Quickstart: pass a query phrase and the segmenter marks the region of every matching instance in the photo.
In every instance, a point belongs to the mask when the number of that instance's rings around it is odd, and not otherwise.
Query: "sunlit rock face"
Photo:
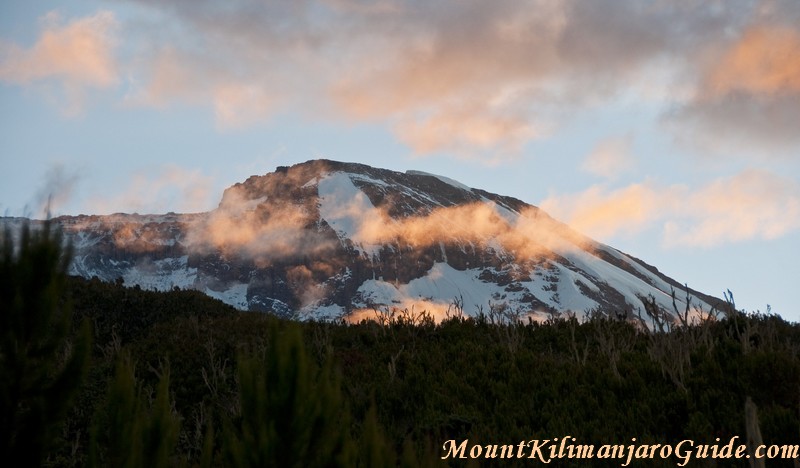
[[[466,316],[499,311],[538,320],[559,313],[584,314],[592,310],[632,317],[644,309],[642,298],[652,297],[664,310],[686,310],[686,290],[679,284],[641,261],[584,236],[520,200],[470,188],[445,177],[414,171],[402,173],[357,164],[315,160],[250,178],[225,190],[218,208],[206,213],[193,214],[82,216],[57,218],[74,246],[73,274],[113,281],[121,277],[126,284],[161,290],[177,287],[198,289],[240,309],[272,312],[297,319],[358,319],[374,317],[377,311],[426,311],[438,319],[462,311]],[[717,300],[691,290],[690,310],[709,310]],[[675,306],[670,291],[677,290]]]

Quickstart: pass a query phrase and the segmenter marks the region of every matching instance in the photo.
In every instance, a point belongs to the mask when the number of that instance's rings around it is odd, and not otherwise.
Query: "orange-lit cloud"
[[[473,109],[460,110],[444,109],[435,114],[421,119],[411,118],[400,120],[394,127],[399,139],[420,154],[440,152],[448,152],[467,155],[474,151],[495,151],[499,154],[519,154],[524,144],[544,133],[526,116],[497,113],[491,110]]]
[[[270,115],[275,99],[268,91],[261,86],[253,84],[229,83],[218,85],[214,90],[214,107],[217,125],[223,128],[239,128],[263,120]]]
[[[647,229],[661,228],[663,245],[670,247],[685,246],[713,246],[755,239],[774,239],[800,229],[800,184],[791,179],[760,170],[746,170],[732,177],[719,179],[693,190],[683,185],[661,186],[650,181],[611,191],[606,186],[594,186],[579,194],[564,196],[552,196],[540,203],[542,208],[587,235],[604,240],[614,236],[635,234]]]
[[[72,233],[85,232],[91,232],[97,234],[105,234],[113,243],[116,248],[139,253],[161,253],[175,246],[175,234],[172,223],[162,223],[163,216],[157,216],[117,214],[104,216],[83,216],[59,220],[65,230]]]
[[[217,209],[210,212],[191,226],[186,242],[193,252],[220,252],[227,257],[242,257],[251,259],[260,267],[265,267],[277,260],[301,254],[309,256],[319,255],[336,247],[331,239],[323,236],[311,227],[314,221],[313,213],[304,206],[287,203],[268,202],[264,199],[252,199],[237,185],[226,191],[224,200]],[[303,278],[298,272],[297,278]]]
[[[344,224],[352,224],[349,240],[362,245],[396,245],[423,248],[452,242],[462,245],[489,245],[521,258],[549,256],[584,246],[590,241],[535,208],[517,214],[492,202],[478,202],[466,205],[436,208],[431,211],[400,218],[390,216],[386,208],[373,208],[363,192],[357,191],[353,194],[347,193],[324,210],[329,219],[347,220]],[[302,187],[311,176],[305,172],[290,172],[280,177],[257,178],[227,189],[222,201],[216,209],[198,218],[188,231],[187,246],[194,252],[222,252],[224,256],[249,258],[262,268],[282,259],[300,255],[311,257],[335,250],[341,244],[332,232],[318,229],[317,214],[320,208],[313,204],[254,197],[258,194]],[[320,286],[315,281],[332,276],[335,272],[323,264],[314,264],[295,271],[291,279],[306,304],[320,298]]]
[[[224,130],[240,128],[267,119],[280,99],[270,88],[269,82],[264,80],[236,78],[225,66],[206,63],[205,58],[170,47],[165,47],[145,61],[144,82],[130,91],[125,98],[126,103],[133,106],[146,106],[165,107],[175,103],[194,105],[209,105],[213,110],[218,130]]]
[[[691,51],[719,43],[723,33],[738,34],[728,26],[741,24],[747,17],[747,10],[692,3],[643,5],[635,0],[584,2],[576,1],[526,0],[416,2],[400,0],[365,3],[346,0],[281,3],[230,2],[224,9],[213,1],[192,2],[167,1],[157,5],[164,18],[181,25],[181,34],[171,37],[169,61],[156,54],[150,60],[151,75],[142,80],[144,93],[155,103],[174,100],[211,105],[221,129],[261,121],[285,109],[317,117],[386,123],[416,154],[446,152],[457,155],[487,157],[490,161],[517,156],[528,142],[548,136],[577,108],[611,102],[623,93],[639,92],[638,99],[657,100],[674,107],[673,89],[686,89],[696,67]],[[669,66],[670,72],[658,72],[660,80],[651,80],[654,70]]]
[[[152,172],[141,172],[133,174],[127,186],[120,193],[97,195],[90,198],[87,203],[93,213],[97,214],[121,212],[158,213],[163,212],[163,206],[170,206],[179,212],[196,212],[205,211],[212,207],[217,195],[212,189],[213,182],[210,176],[205,175],[199,170],[190,170],[173,165],[169,165]]]
[[[385,210],[377,209],[368,215],[358,219],[358,229],[352,240],[357,243],[377,245],[397,242],[417,248],[434,246],[450,242],[465,245],[495,245],[520,259],[548,257],[586,246],[590,243],[588,239],[533,207],[519,214],[510,211],[492,202],[487,201],[434,209],[429,213],[400,218],[392,218]]]
[[[775,154],[797,154],[797,147],[800,143],[800,30],[797,22],[791,25],[784,24],[756,24],[744,30],[742,34],[704,67],[700,67],[702,77],[694,97],[672,114],[671,123],[676,126],[679,138],[698,145],[703,149],[721,153],[746,153],[760,157],[769,157]]]
[[[713,97],[739,92],[768,95],[790,93],[800,93],[800,31],[786,27],[773,27],[757,26],[746,31],[738,41],[719,59],[710,72],[705,85],[705,91]]]
[[[23,85],[50,79],[61,81],[75,111],[80,104],[83,89],[87,87],[106,88],[115,84],[118,79],[118,67],[113,54],[115,43],[114,33],[117,23],[112,12],[102,11],[94,15],[73,20],[65,24],[57,12],[50,12],[41,19],[41,34],[34,45],[26,49],[14,43],[0,42],[0,80]]]
[[[290,268],[286,271],[287,283],[293,293],[300,301],[300,308],[304,307],[324,299],[329,291],[324,284],[319,282],[319,275],[315,276],[315,272],[311,269],[304,265],[297,265]],[[328,265],[323,265],[323,268],[326,272],[324,279],[328,279],[333,273]],[[317,262],[318,266],[321,263]]]
[[[584,161],[581,167],[584,170],[604,178],[613,179],[624,173],[629,172],[636,165],[636,160],[631,153],[631,137],[623,137],[604,140],[598,143]]]
[[[671,210],[674,188],[666,190],[666,194],[648,183],[630,185],[622,189],[610,190],[605,185],[595,185],[584,191],[577,194],[561,196],[552,196],[541,202],[540,206],[543,210],[564,221],[575,229],[592,237],[606,239],[620,234],[629,235],[637,233],[648,227],[662,216],[666,205],[668,210]]]
[[[800,229],[800,185],[796,181],[760,170],[747,170],[731,178],[718,180],[699,190],[686,199],[683,208],[686,214],[675,213],[674,218],[664,223],[664,242],[669,246],[691,245],[696,246],[711,246],[754,239],[773,240]]]
[[[126,97],[127,104],[136,105],[149,105],[157,107],[162,107],[173,101],[196,103],[200,102],[199,92],[208,85],[208,75],[193,73],[186,54],[180,52],[171,47],[165,47],[147,59],[143,72],[146,83],[132,90]]]
[[[527,8],[517,8],[507,2],[459,4],[437,7],[397,2],[403,7],[397,12],[379,19],[391,33],[381,38],[382,49],[356,56],[356,63],[334,80],[329,92],[334,105],[347,116],[361,120],[389,119],[398,137],[418,154],[444,152],[464,156],[487,156],[492,160],[519,154],[526,143],[550,134],[558,106],[539,98],[554,92],[553,100],[571,101],[573,97],[565,97],[557,78],[565,70],[556,50],[558,39],[564,27],[562,6],[554,2],[535,1]],[[377,31],[364,27],[360,32],[372,35]],[[461,18],[458,22],[451,22],[451,13]],[[594,88],[587,86],[587,94],[593,94]],[[414,26],[396,27],[400,22]]]
[[[661,105],[666,121],[677,126],[682,138],[737,149],[745,142],[748,150],[771,146],[797,147],[800,101],[800,9],[793,0],[761,0],[756,7],[747,0],[724,2],[671,2],[547,0],[446,0],[435,2],[388,0],[367,3],[353,0],[306,0],[290,2],[209,1],[137,0],[158,13],[138,18],[126,32],[137,36],[120,68],[113,55],[115,19],[106,11],[64,24],[53,13],[45,20],[41,38],[27,50],[15,44],[3,44],[0,79],[20,84],[51,78],[62,80],[68,93],[80,97],[87,87],[104,88],[117,82],[121,67],[129,78],[128,103],[159,106],[176,104],[208,107],[221,131],[263,122],[282,112],[298,113],[309,118],[383,123],[417,154],[446,153],[496,162],[520,155],[528,143],[555,133],[577,111],[599,105],[615,105],[622,97]]]

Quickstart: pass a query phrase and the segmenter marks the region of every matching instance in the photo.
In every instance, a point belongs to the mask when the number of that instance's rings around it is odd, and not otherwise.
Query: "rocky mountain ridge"
[[[243,310],[268,311],[299,319],[359,319],[394,310],[426,311],[440,319],[459,310],[468,315],[496,312],[541,320],[553,314],[596,311],[632,317],[644,311],[643,299],[652,298],[664,311],[687,310],[685,287],[642,261],[583,236],[524,201],[471,188],[445,177],[417,171],[398,172],[357,164],[316,159],[245,180],[225,190],[218,208],[207,213],[150,215],[64,216],[55,219],[74,245],[73,274],[113,281],[122,278],[125,283],[153,289],[194,288]],[[719,300],[690,289],[689,311],[710,310]]]

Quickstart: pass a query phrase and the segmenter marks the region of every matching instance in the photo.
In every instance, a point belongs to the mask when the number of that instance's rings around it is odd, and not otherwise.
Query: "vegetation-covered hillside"
[[[287,322],[266,314],[242,313],[195,291],[156,292],[65,276],[66,266],[58,235],[46,231],[4,237],[0,284],[0,372],[2,449],[4,460],[21,460],[19,466],[365,466],[485,465],[489,460],[442,459],[444,442],[469,440],[467,447],[571,437],[581,444],[677,443],[688,438],[704,445],[759,433],[763,443],[787,447],[800,442],[800,326],[773,315],[748,314],[730,309],[697,325],[678,325],[654,332],[638,324],[597,315],[585,322],[556,318],[544,324],[516,322],[499,313],[475,319],[458,315],[436,325],[424,314],[376,314],[377,320],[356,324]],[[573,466],[621,466],[625,459],[575,460]],[[674,466],[682,460],[674,458],[633,462],[639,466]],[[529,466],[540,462],[517,458],[493,461],[504,466]],[[747,460],[722,460],[716,466],[748,466]],[[792,460],[768,460],[768,466],[794,466]],[[712,460],[692,460],[688,466],[714,466]],[[757,410],[746,415],[748,396]],[[567,460],[553,460],[555,466],[570,466]],[[658,316],[646,318],[658,330]]]

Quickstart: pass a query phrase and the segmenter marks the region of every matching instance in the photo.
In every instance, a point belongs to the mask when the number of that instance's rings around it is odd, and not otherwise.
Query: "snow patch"
[[[483,202],[490,206],[498,215],[507,221],[509,225],[514,226],[518,222],[520,217],[519,213],[515,212],[504,206],[499,204],[496,202],[485,197],[481,197]]]
[[[382,180],[376,179],[363,174],[355,173],[347,173],[348,177],[352,180],[356,180],[367,183],[371,185],[379,186],[384,187],[390,187],[390,184]]]
[[[303,185],[302,188],[309,188],[317,185],[319,181],[319,178],[315,176]],[[323,176],[324,178],[324,173]]]
[[[380,212],[372,204],[366,194],[355,186],[349,174],[341,172],[336,172],[328,174],[318,182],[318,191],[320,203],[319,208],[321,218],[325,220],[337,234],[341,240],[350,240],[359,252],[370,257],[376,257],[383,246],[376,244],[361,243],[357,241],[362,221],[380,216]]]
[[[653,294],[656,298],[659,305],[669,311],[674,311],[670,291],[674,288],[676,293],[676,304],[682,314],[685,310],[686,306],[686,293],[685,289],[674,287],[632,258],[613,248],[608,246],[603,246],[603,251],[608,253],[627,264],[638,273],[646,277],[652,288],[664,295]],[[701,311],[708,312],[713,308],[710,304],[696,297],[691,297],[690,314],[702,315]]]
[[[314,305],[307,306],[300,310],[298,315],[301,320],[331,321],[339,319],[345,314],[345,308],[337,304],[323,305]]]
[[[226,289],[222,291],[216,291],[207,287],[202,291],[207,295],[217,299],[240,310],[248,310],[249,306],[247,299],[247,294],[248,284],[242,283],[238,283],[230,286]]]
[[[418,313],[424,310],[432,315],[437,322],[447,317],[448,311],[453,312],[452,305],[456,299],[463,300],[463,311],[465,315],[474,316],[481,312],[488,313],[490,306],[494,304],[505,304],[513,310],[531,312],[530,304],[523,302],[523,296],[527,293],[533,293],[523,287],[518,291],[508,291],[505,287],[479,279],[484,268],[457,270],[446,263],[435,263],[425,276],[413,280],[406,284],[394,284],[381,280],[367,280],[359,287],[353,305],[355,309],[350,319],[356,321],[366,318],[374,318],[375,313],[374,309],[382,310],[386,308]],[[542,292],[537,291],[537,298]]]
[[[628,305],[637,310],[643,306],[639,296],[653,295],[658,305],[668,311],[672,311],[672,299],[669,293],[669,285],[641,267],[637,268],[630,259],[625,261],[647,277],[650,282],[645,281],[637,276],[603,260],[596,256],[584,251],[574,251],[569,254],[567,259],[578,268],[598,281],[607,283],[623,295]],[[678,298],[678,308],[686,305]],[[698,300],[695,305],[708,305]]]
[[[148,259],[140,261],[135,265],[124,272],[122,276],[125,284],[131,285],[135,284],[144,289],[152,289],[162,291],[169,290],[175,287],[184,288],[193,288],[197,274],[197,268],[188,268],[188,256],[162,259],[153,261]]]

